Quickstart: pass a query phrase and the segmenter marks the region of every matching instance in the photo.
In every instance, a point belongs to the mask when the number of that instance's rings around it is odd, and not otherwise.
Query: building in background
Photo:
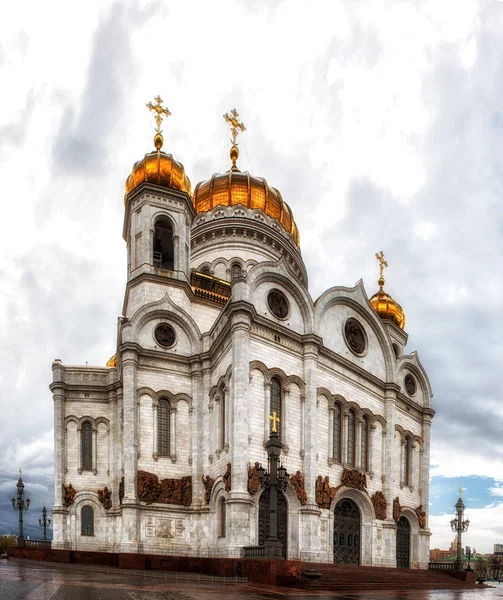
[[[127,245],[127,279],[122,316],[117,323],[117,353],[105,367],[73,366],[56,359],[52,365],[55,426],[55,492],[53,548],[197,556],[240,557],[245,546],[264,544],[267,528],[267,494],[261,491],[256,467],[268,463],[264,445],[270,435],[270,413],[278,415],[283,464],[292,476],[285,492],[279,496],[278,526],[284,558],[398,567],[428,568],[429,552],[428,514],[430,433],[432,415],[430,383],[416,353],[406,353],[405,317],[401,307],[384,289],[384,257],[380,253],[381,275],[377,292],[369,299],[361,281],[351,288],[335,286],[315,300],[310,296],[297,223],[279,191],[261,178],[239,170],[236,135],[242,127],[234,110],[229,117],[233,139],[230,169],[192,187],[180,161],[162,151],[160,119],[164,111],[158,98],[155,150],[135,164],[126,182],[123,238]],[[298,178],[306,177],[308,165],[299,165]]]

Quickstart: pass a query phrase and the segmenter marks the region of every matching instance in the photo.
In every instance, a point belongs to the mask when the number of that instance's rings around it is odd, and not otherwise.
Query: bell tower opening
[[[153,243],[153,263],[155,267],[165,269],[174,270],[174,255],[173,228],[171,222],[165,217],[161,217],[155,223]]]

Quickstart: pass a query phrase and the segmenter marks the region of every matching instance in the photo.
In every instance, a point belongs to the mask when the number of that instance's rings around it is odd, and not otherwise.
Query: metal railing
[[[264,558],[265,556],[265,546],[250,546],[248,547],[244,547],[244,558]]]
[[[24,542],[24,548],[28,548],[51,549],[51,541],[47,540],[31,540],[25,539]]]
[[[428,570],[448,571],[455,570],[455,563],[453,562],[429,562],[428,565]]]

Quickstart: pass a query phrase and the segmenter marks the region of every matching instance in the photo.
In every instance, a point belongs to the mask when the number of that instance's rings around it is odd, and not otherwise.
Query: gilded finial
[[[232,146],[230,152],[230,157],[232,161],[232,170],[237,170],[236,162],[239,156],[239,151],[237,147],[237,138],[239,131],[244,132],[246,129],[243,123],[238,121],[239,115],[236,110],[237,109],[232,109],[230,115],[227,113],[223,115],[224,120],[231,125]]]
[[[384,257],[383,250],[375,254],[376,257],[379,262],[380,274],[380,276],[378,280],[378,285],[380,286],[380,290],[382,290],[385,283],[385,280],[383,276],[385,267],[388,267],[388,263],[386,261]]]
[[[458,491],[459,491],[459,497],[462,498],[462,487],[460,487]]]
[[[269,419],[272,423],[272,427],[271,431],[274,433],[277,433],[277,424],[279,424],[281,418],[277,417],[277,413],[275,411],[270,415]]]
[[[155,99],[156,104],[150,103],[146,104],[147,108],[151,111],[155,111],[156,130],[156,134],[154,137],[154,143],[156,148],[159,152],[163,145],[164,141],[160,127],[164,116],[167,118],[171,115],[171,112],[166,108],[162,106],[163,99],[158,95]]]
[[[20,477],[22,474],[22,468],[19,468]]]

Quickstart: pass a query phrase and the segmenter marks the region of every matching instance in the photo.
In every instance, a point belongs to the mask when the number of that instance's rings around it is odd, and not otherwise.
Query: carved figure
[[[415,510],[416,515],[417,515],[419,526],[422,529],[426,528],[426,513],[423,509],[423,505],[421,503]]]
[[[320,507],[322,506],[323,500],[323,479],[321,475],[318,475],[316,482],[316,488],[315,486],[316,494],[316,504]]]
[[[205,488],[205,501],[208,505],[210,501],[212,488],[215,482],[215,479],[210,477],[209,475],[205,476],[203,474],[202,479],[202,481]]]
[[[247,488],[249,493],[252,495],[258,492],[260,488],[260,479],[258,473],[258,469],[260,465],[259,462],[255,462],[254,466],[248,468],[248,484]]]
[[[158,475],[143,471],[138,471],[138,482],[137,487],[139,499],[148,504],[155,502],[174,504],[189,506],[192,501],[192,480],[191,476],[186,476],[179,479],[164,479],[159,482]]]
[[[345,327],[345,334],[347,342],[349,346],[355,353],[360,354],[364,352],[366,347],[366,341],[362,326],[360,324],[355,318],[351,318],[347,320]]]
[[[112,502],[111,498],[112,492],[105,486],[103,490],[98,490],[98,496],[100,501],[104,507],[104,508],[108,510],[112,507]]]
[[[371,496],[371,500],[375,511],[376,519],[385,520],[387,517],[387,502],[385,497],[382,491],[377,491]]]
[[[341,482],[345,486],[357,489],[361,491],[366,491],[366,475],[354,469],[349,469],[345,468],[342,475]]]
[[[337,489],[330,486],[329,478],[327,475],[323,481],[322,475],[318,475],[316,483],[316,502],[319,507],[329,509],[331,504],[332,500],[335,496]]]
[[[122,477],[120,482],[119,485],[119,502],[122,506],[122,502],[124,497],[124,477]]]
[[[223,477],[225,489],[228,494],[231,490],[231,462],[227,463],[227,468],[225,473]]]
[[[402,509],[400,503],[398,495],[394,500],[393,503],[393,518],[397,523],[400,518],[400,516]]]
[[[66,487],[63,483],[63,504],[65,507],[69,507],[73,502],[75,496],[77,492],[76,491],[73,487],[71,483],[67,486]]]
[[[297,470],[296,474],[291,476],[289,482],[292,486],[296,492],[298,498],[300,502],[303,506],[307,504],[307,492],[305,491],[304,478],[301,472]]]

